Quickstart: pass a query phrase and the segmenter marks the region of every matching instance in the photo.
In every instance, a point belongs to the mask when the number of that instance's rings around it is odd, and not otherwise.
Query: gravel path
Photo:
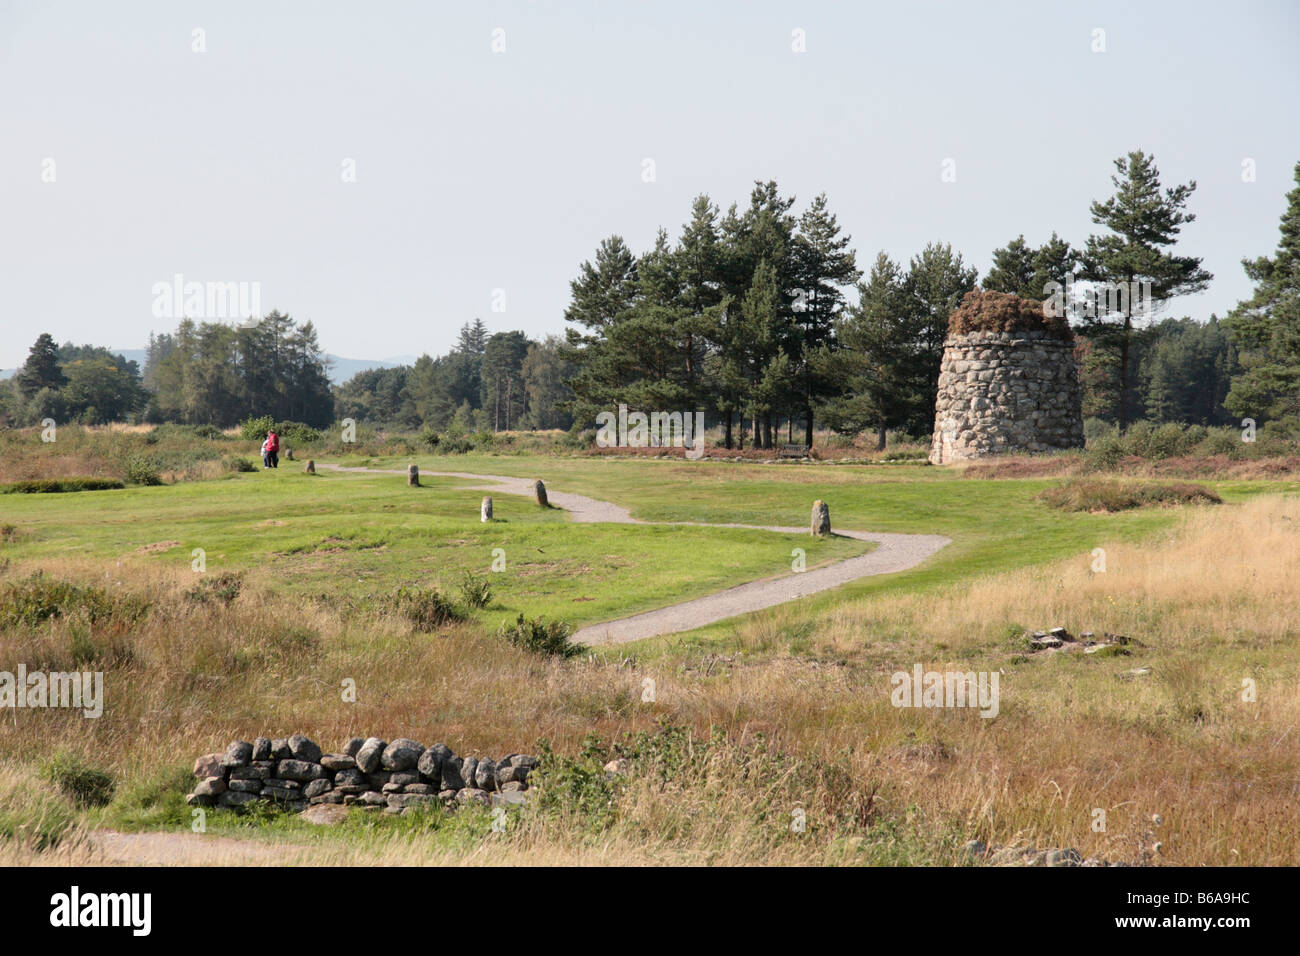
[[[904,571],[920,564],[951,542],[945,536],[862,532],[839,529],[834,534],[878,544],[872,552],[816,569],[754,581],[692,600],[608,622],[587,626],[572,635],[575,642],[589,645],[618,644],[693,629],[731,617],[793,601],[868,576]],[[653,524],[633,518],[627,508],[581,495],[551,490],[548,485],[548,501],[567,511],[576,523]],[[480,483],[467,486],[471,489],[532,496],[533,480],[516,477],[455,472],[421,472],[422,476],[459,478]],[[807,527],[764,526],[691,522],[663,522],[670,526],[740,528],[791,534],[807,534]],[[323,464],[317,467],[350,472],[406,474],[404,469],[374,469]]]

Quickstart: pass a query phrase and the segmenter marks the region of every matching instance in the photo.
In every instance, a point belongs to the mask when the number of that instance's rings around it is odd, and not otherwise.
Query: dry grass
[[[131,591],[152,602],[146,622],[125,632],[70,616],[4,633],[0,668],[104,669],[108,709],[98,721],[56,711],[7,712],[2,754],[16,774],[61,747],[119,775],[122,790],[235,739],[302,730],[331,748],[357,733],[445,741],[460,753],[500,754],[528,749],[542,736],[562,755],[577,756],[591,732],[607,740],[669,721],[696,736],[681,754],[640,764],[605,827],[568,805],[524,818],[511,834],[432,840],[401,831],[364,840],[322,835],[282,850],[279,861],[331,864],[424,863],[951,863],[963,838],[1077,847],[1086,855],[1187,865],[1300,864],[1300,834],[1296,830],[1300,677],[1294,595],[1300,594],[1300,501],[1276,497],[1189,513],[1179,532],[1141,546],[1107,544],[1104,574],[1092,571],[1093,556],[983,580],[944,592],[879,596],[838,606],[813,619],[791,605],[748,618],[735,629],[733,654],[685,645],[642,662],[614,657],[557,661],[518,650],[466,623],[419,635],[392,614],[348,617],[328,604],[292,605],[248,587],[230,605],[179,600],[193,577],[127,561],[105,581],[102,564],[51,561],[49,574]],[[890,706],[888,675],[919,662],[931,669],[1002,670],[1000,716],[987,721],[972,710],[915,710]],[[1027,653],[1021,631],[1052,626],[1127,634],[1144,643],[1129,656]],[[4,858],[74,863],[100,852],[75,840],[50,851],[1,840]],[[349,678],[356,681],[358,702],[344,703],[339,688]],[[1243,677],[1258,682],[1257,701],[1241,701]],[[795,808],[806,811],[807,833],[788,829]],[[654,703],[641,701],[646,677],[657,684]],[[1122,681],[1118,675],[1141,664],[1149,675]],[[1106,832],[1093,830],[1096,808],[1106,810]]]

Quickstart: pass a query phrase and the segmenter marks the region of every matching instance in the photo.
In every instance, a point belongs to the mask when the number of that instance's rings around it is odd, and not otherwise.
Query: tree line
[[[1220,425],[1244,417],[1300,424],[1300,162],[1296,166],[1276,254],[1242,262],[1256,288],[1226,318],[1157,318],[1176,297],[1203,289],[1212,276],[1176,246],[1196,182],[1164,187],[1153,158],[1138,150],[1116,160],[1111,197],[1090,204],[1098,232],[1076,246],[1054,233],[1039,247],[1018,236],[996,251],[984,280],[949,244],[933,241],[903,264],[880,251],[865,275],[824,194],[799,212],[773,181],[756,183],[744,208],[732,203],[724,215],[708,196],[698,196],[675,240],[661,228],[651,249],[637,256],[617,234],[603,241],[572,282],[564,336],[533,340],[521,331],[490,332],[479,319],[462,326],[456,345],[443,356],[422,355],[413,365],[365,371],[333,389],[314,327],[277,312],[239,326],[183,320],[175,331],[151,336],[144,370],[101,347],[62,345],[44,333],[0,397],[0,414],[7,422],[148,420],[227,426],[262,414],[321,427],[341,418],[407,427],[482,429],[590,428],[597,414],[623,404],[644,410],[706,410],[728,447],[768,447],[797,436],[810,445],[815,426],[853,434],[902,430],[921,437],[932,428],[936,385],[948,317],[966,293],[978,287],[1042,300],[1072,277],[1074,299],[1089,297],[1091,287],[1145,284],[1154,315],[1101,307],[1079,310],[1074,324],[1086,416],[1126,426],[1135,419]]]

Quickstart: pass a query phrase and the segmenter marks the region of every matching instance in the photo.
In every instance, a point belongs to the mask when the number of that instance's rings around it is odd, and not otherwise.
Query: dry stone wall
[[[945,342],[939,381],[930,462],[940,464],[1014,452],[1042,453],[1084,447],[1079,383],[1071,335],[1049,330],[977,331],[950,333]]]
[[[323,753],[321,747],[302,734],[280,739],[260,737],[253,741],[233,741],[224,753],[211,753],[196,759],[194,773],[199,782],[186,800],[191,806],[238,807],[259,800],[278,802],[293,810],[306,810],[310,805],[333,804],[398,814],[414,807],[440,803],[447,807],[472,803],[494,806],[519,804],[525,802],[529,776],[538,764],[537,756],[512,754],[498,760],[457,756],[443,743],[426,748],[412,739],[352,738],[339,753]]]

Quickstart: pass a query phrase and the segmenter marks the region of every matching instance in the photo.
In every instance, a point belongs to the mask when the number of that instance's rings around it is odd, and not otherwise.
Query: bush
[[[194,587],[185,592],[186,599],[196,603],[220,602],[228,605],[236,599],[242,590],[242,578],[236,573],[222,573],[216,575],[203,577]]]
[[[35,627],[52,618],[78,616],[93,624],[109,624],[120,630],[127,630],[145,616],[149,607],[148,601],[128,595],[112,594],[102,588],[81,586],[53,579],[38,572],[28,578],[5,584],[0,590],[0,627]]]
[[[103,490],[116,490],[125,488],[125,483],[118,479],[86,477],[71,477],[69,478],[51,478],[22,481],[0,486],[0,494],[25,493],[58,493]]]
[[[467,572],[462,576],[459,586],[462,599],[466,606],[472,609],[482,609],[490,603],[493,593],[489,579],[485,576]]]
[[[41,850],[55,846],[75,831],[76,818],[71,804],[52,787],[48,781],[36,775],[28,768],[12,764],[0,765],[0,837]]]
[[[229,471],[237,473],[242,473],[255,472],[257,468],[256,464],[253,460],[239,456],[226,456],[223,460],[223,466]]]
[[[64,751],[59,751],[43,766],[43,775],[69,797],[83,807],[97,807],[107,805],[111,800],[115,786],[114,778],[108,773],[90,766],[80,756]]]
[[[240,424],[240,437],[247,441],[262,441],[268,432],[274,429],[275,422],[271,415],[249,418]]]
[[[526,618],[521,613],[513,625],[503,625],[499,634],[514,645],[536,653],[569,658],[582,653],[582,648],[569,640],[573,628],[568,622]]]
[[[143,456],[136,455],[127,459],[125,463],[124,468],[128,482],[139,485],[152,486],[162,485],[162,481],[157,469],[152,460]]]
[[[393,607],[411,622],[418,632],[431,632],[443,625],[460,619],[452,604],[436,588],[401,587],[393,594]]]
[[[1212,490],[1200,484],[1181,482],[1164,484],[1147,482],[1100,480],[1075,480],[1047,489],[1037,497],[1051,507],[1066,511],[1113,512],[1142,507],[1205,503],[1221,503],[1222,499]]]
[[[320,432],[314,428],[301,422],[286,421],[276,422],[272,416],[267,415],[248,419],[240,424],[240,435],[243,440],[261,442],[269,431],[275,431],[283,444],[296,445],[308,444],[319,441],[322,437]]]

